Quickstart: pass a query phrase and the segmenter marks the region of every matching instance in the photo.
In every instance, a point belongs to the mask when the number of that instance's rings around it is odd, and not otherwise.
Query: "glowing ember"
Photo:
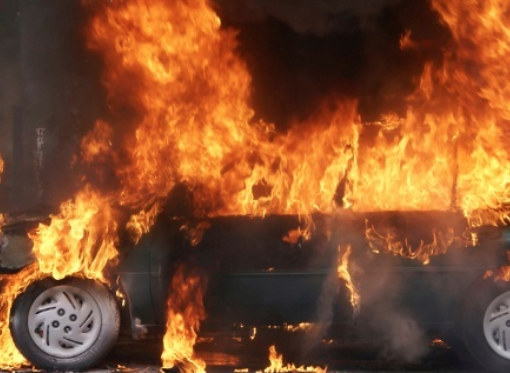
[[[451,347],[442,340],[437,338],[433,340],[432,340],[430,344],[430,346],[434,347],[449,348]]]
[[[348,268],[349,264],[349,257],[351,253],[351,247],[347,246],[341,257],[337,268],[338,276],[345,281],[347,288],[350,293],[350,302],[353,308],[355,318],[359,312],[360,300],[360,296],[358,290],[352,281],[352,277],[350,273]],[[339,245],[338,250],[339,254],[343,251]]]
[[[310,329],[313,325],[312,323],[306,322],[302,322],[296,325],[288,324],[286,324],[284,326],[284,330],[292,332],[302,331],[306,331]]]

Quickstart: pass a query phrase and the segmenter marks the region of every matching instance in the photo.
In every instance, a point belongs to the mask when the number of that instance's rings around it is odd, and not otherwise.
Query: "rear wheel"
[[[477,362],[486,368],[494,372],[510,372],[510,283],[501,281],[495,282],[488,279],[480,282],[473,288],[471,293],[465,301],[461,316],[461,334],[462,340],[468,351]]]
[[[120,316],[115,298],[105,286],[94,281],[75,278],[69,278],[59,281],[49,278],[33,283],[23,294],[17,298],[11,311],[10,327],[14,342],[20,351],[31,363],[40,368],[52,370],[56,369],[67,370],[82,370],[97,364],[103,359],[115,342],[119,333]]]

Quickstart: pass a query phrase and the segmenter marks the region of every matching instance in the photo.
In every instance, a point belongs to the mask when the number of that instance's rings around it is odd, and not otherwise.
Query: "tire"
[[[510,283],[499,281],[495,282],[491,279],[479,281],[470,291],[463,303],[460,318],[460,337],[466,349],[474,360],[480,365],[493,372],[510,372]]]
[[[37,367],[48,370],[83,370],[98,364],[108,353],[116,341],[119,331],[120,319],[119,310],[115,299],[111,292],[103,285],[95,281],[75,278],[68,278],[58,281],[51,278],[46,278],[33,284],[22,294],[16,299],[11,309],[10,328],[13,339],[17,347],[27,360]]]

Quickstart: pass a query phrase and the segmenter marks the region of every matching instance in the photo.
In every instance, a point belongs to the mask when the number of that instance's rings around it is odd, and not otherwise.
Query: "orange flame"
[[[347,288],[350,293],[350,302],[353,308],[354,312],[355,318],[359,312],[360,300],[360,296],[358,290],[352,281],[352,277],[349,271],[349,257],[351,253],[351,248],[349,244],[341,256],[339,263],[337,268],[338,276],[345,281]],[[338,250],[339,254],[343,251],[339,245]]]
[[[5,369],[15,369],[27,364],[26,360],[17,349],[10,333],[9,322],[11,307],[16,297],[20,294],[34,281],[42,277],[38,269],[36,264],[23,270],[15,275],[7,275],[2,277],[2,296],[0,299],[0,346],[2,353],[0,364],[0,368]]]
[[[318,114],[302,123],[297,123],[285,134],[274,133],[274,125],[252,122],[253,111],[248,104],[250,77],[245,65],[234,52],[236,44],[233,32],[219,28],[222,24],[205,0],[173,2],[136,0],[129,2],[116,2],[95,18],[90,31],[90,46],[103,52],[107,69],[105,80],[113,106],[126,104],[134,108],[140,116],[135,135],[124,139],[124,148],[132,150],[127,165],[116,170],[123,186],[121,203],[141,209],[161,203],[177,183],[184,183],[192,189],[196,215],[205,215],[331,212],[339,208],[351,208],[358,211],[391,210],[447,210],[459,208],[477,225],[506,220],[509,189],[508,160],[503,119],[509,117],[503,98],[506,92],[499,79],[493,80],[504,70],[505,52],[508,43],[501,5],[482,7],[486,13],[470,12],[468,19],[458,16],[465,3],[433,1],[458,40],[475,37],[473,42],[480,42],[480,55],[466,50],[465,43],[455,43],[441,65],[426,64],[418,90],[409,99],[409,110],[404,118],[389,113],[368,130],[360,124],[355,102],[338,102],[336,111],[319,107]],[[468,73],[465,66],[475,55],[482,70],[483,88]],[[460,25],[464,22],[478,24],[474,29],[488,35],[468,34]],[[343,194],[337,195],[339,186],[343,187]],[[145,213],[156,214],[156,209]]]
[[[42,273],[51,275],[57,280],[73,274],[80,274],[88,278],[106,281],[103,276],[103,269],[117,257],[117,249],[115,248],[117,229],[115,214],[108,199],[87,186],[76,195],[75,199],[64,202],[61,206],[60,215],[53,216],[49,226],[41,224],[35,233],[29,234],[34,243],[33,252],[39,264],[39,269]]]
[[[301,366],[297,367],[293,364],[288,363],[287,366],[283,364],[283,354],[278,354],[274,345],[269,347],[269,356],[270,366],[264,369],[264,373],[269,373],[292,372],[304,372],[327,373],[327,367],[324,368],[311,366]]]
[[[183,267],[179,267],[173,277],[170,292],[168,303],[167,329],[163,341],[164,350],[161,358],[163,366],[169,368],[173,367],[177,364],[182,372],[191,373],[201,373],[205,372],[205,362],[194,355],[193,348],[197,339],[197,332],[201,320],[205,318],[204,306],[202,302],[203,282],[198,274],[185,275]]]
[[[409,259],[415,259],[421,262],[425,265],[429,264],[431,255],[433,256],[446,253],[450,247],[460,247],[463,243],[466,247],[468,242],[456,236],[454,230],[450,228],[446,228],[444,232],[438,231],[432,232],[433,238],[431,242],[426,243],[422,240],[418,246],[414,247],[408,243],[407,239],[399,237],[397,233],[391,229],[386,230],[385,234],[378,233],[373,226],[368,226],[368,221],[365,234],[369,245],[372,250],[377,253],[387,253],[400,256]]]

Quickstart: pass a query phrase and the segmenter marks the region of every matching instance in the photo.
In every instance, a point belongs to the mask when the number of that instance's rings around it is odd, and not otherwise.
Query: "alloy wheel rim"
[[[29,309],[28,318],[29,333],[32,339],[41,350],[52,357],[63,358],[69,358],[81,354],[90,348],[98,338],[101,328],[101,311],[93,296],[79,287],[67,285],[59,285],[46,290],[37,297]]]
[[[500,295],[491,302],[487,308],[484,316],[483,325],[484,334],[487,342],[491,349],[503,358],[510,360],[510,291]]]

